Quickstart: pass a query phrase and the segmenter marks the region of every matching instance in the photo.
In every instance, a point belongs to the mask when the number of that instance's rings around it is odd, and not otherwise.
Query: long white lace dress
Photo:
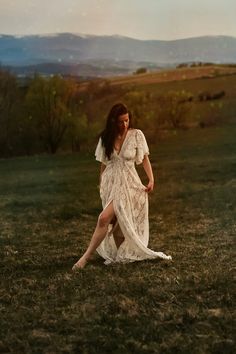
[[[162,252],[156,252],[148,248],[149,234],[148,205],[148,195],[135,168],[135,164],[141,164],[145,154],[149,154],[148,146],[144,135],[142,131],[138,129],[129,129],[119,153],[114,150],[109,161],[105,154],[105,149],[102,145],[101,137],[99,140],[95,153],[96,159],[106,165],[106,167],[102,174],[100,188],[100,195],[102,202],[103,210],[112,202],[117,221],[115,226],[109,225],[107,234],[97,249],[98,254],[105,259],[105,264],[117,262],[125,263],[150,259],[160,258],[165,259],[173,259]],[[113,235],[115,232],[124,236],[124,240],[117,250]]]

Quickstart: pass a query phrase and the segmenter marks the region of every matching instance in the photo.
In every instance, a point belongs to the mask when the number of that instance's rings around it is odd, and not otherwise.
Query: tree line
[[[135,125],[141,129],[148,130],[155,140],[155,134],[161,129],[171,127],[176,129],[185,127],[185,119],[190,107],[189,103],[191,94],[183,91],[179,92],[169,92],[164,95],[158,95],[136,89],[132,86],[124,87],[112,84],[107,80],[95,80],[85,83],[79,83],[72,79],[66,79],[60,76],[44,77],[36,74],[33,78],[29,79],[27,85],[21,86],[14,75],[7,71],[0,69],[0,157],[5,157],[36,154],[45,152],[54,154],[58,151],[70,151],[75,152],[87,148],[96,139],[104,124],[104,120],[108,109],[115,102],[122,99],[130,108],[133,113]]]
[[[94,84],[90,83],[86,91],[80,89],[80,85],[74,80],[70,79],[65,79],[59,76],[55,76],[47,78],[37,75],[33,78],[29,80],[27,85],[22,87],[18,83],[16,77],[9,72],[0,70],[0,122],[1,126],[0,133],[0,157],[27,154],[31,154],[47,152],[52,154],[56,153],[59,149],[69,151],[79,151],[98,130],[94,122],[95,108],[93,104],[94,98]]]

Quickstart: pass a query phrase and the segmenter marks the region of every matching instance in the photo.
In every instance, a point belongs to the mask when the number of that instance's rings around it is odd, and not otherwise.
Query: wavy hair
[[[132,128],[132,117],[131,113],[126,106],[122,103],[118,103],[114,105],[113,105],[107,117],[106,123],[106,127],[105,128],[100,135],[102,140],[102,144],[105,148],[105,153],[109,160],[110,158],[114,148],[114,144],[115,140],[118,135],[119,131],[118,126],[118,120],[119,116],[129,113],[129,128]]]

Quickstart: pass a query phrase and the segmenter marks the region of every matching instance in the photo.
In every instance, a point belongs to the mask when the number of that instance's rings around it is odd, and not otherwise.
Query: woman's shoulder
[[[128,130],[132,131],[137,134],[143,134],[142,130],[141,130],[137,128],[131,128]]]
[[[130,129],[133,131],[135,136],[137,137],[141,137],[139,136],[143,137],[144,135],[143,131],[140,129],[134,128]]]

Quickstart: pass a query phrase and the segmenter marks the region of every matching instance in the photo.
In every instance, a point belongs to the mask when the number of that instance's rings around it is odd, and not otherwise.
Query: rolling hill
[[[60,34],[22,36],[0,35],[0,59],[1,65],[6,66],[19,75],[28,75],[34,72],[39,72],[46,75],[53,73],[80,75],[81,76],[98,76],[123,75],[127,73],[131,73],[139,67],[144,66],[150,70],[156,70],[165,67],[173,67],[181,63],[202,62],[225,63],[236,63],[236,38],[227,36],[207,36],[167,41],[161,40],[140,40],[126,37],[116,36],[105,36],[83,35],[68,33],[62,33]]]

